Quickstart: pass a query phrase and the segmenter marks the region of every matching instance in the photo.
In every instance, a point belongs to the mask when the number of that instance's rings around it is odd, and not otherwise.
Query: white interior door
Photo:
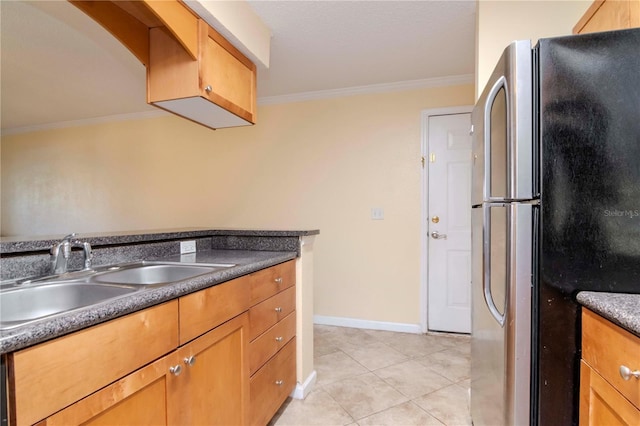
[[[469,134],[471,119],[469,113],[437,115],[428,117],[428,266],[428,326],[429,330],[469,333],[471,324],[471,148],[471,138]]]

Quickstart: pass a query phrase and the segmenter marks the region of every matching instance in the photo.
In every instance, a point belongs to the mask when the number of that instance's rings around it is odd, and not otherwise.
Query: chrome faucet
[[[81,247],[84,252],[84,269],[90,269],[93,255],[90,243],[80,241],[75,238],[77,234],[73,233],[64,237],[61,242],[54,244],[50,251],[51,270],[53,274],[62,274],[68,272],[68,263],[71,253],[72,247]]]

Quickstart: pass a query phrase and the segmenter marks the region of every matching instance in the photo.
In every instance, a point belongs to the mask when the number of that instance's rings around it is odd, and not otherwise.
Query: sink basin
[[[9,288],[0,290],[0,330],[6,330],[47,317],[89,306],[151,287],[161,286],[212,272],[216,270],[235,266],[235,264],[190,264],[166,262],[144,262],[101,267],[95,270],[85,270],[59,275],[22,280],[9,284]]]
[[[99,303],[138,291],[138,289],[131,287],[71,282],[60,282],[28,287],[18,287],[0,292],[0,329],[8,329],[50,316]]]
[[[139,265],[123,267],[123,268],[98,274],[90,278],[91,282],[150,286],[167,284],[183,280],[212,272],[220,268],[211,266],[202,266],[171,264],[139,264]]]

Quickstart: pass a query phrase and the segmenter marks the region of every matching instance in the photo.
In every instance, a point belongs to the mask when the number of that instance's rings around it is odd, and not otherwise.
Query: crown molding
[[[99,117],[50,123],[39,125],[2,129],[1,136],[7,136],[17,134],[40,131],[93,125],[119,121],[126,121],[153,118],[171,115],[167,112],[160,109],[156,110],[123,114],[119,114]]]
[[[474,83],[474,77],[471,73],[463,75],[404,81],[399,82],[350,87],[346,88],[304,92],[294,94],[263,97],[257,99],[258,105],[273,105],[342,97],[358,95],[401,91],[437,87],[453,86]],[[121,121],[146,119],[170,115],[167,111],[160,110],[123,114],[119,114],[93,118],[67,121],[30,126],[2,129],[0,136],[6,136],[23,133],[92,125]]]
[[[257,99],[258,105],[271,105],[325,99],[358,95],[403,91],[435,87],[452,86],[464,84],[470,84],[474,82],[474,74],[443,77],[387,83],[327,90],[304,92],[294,94],[263,97]]]

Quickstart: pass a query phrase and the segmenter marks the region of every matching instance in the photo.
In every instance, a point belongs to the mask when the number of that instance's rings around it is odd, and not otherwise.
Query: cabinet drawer
[[[296,316],[294,311],[281,321],[276,324],[250,344],[250,370],[252,375],[256,371],[270,358],[276,353],[295,336],[296,330]]]
[[[289,287],[295,285],[295,259],[264,270],[253,273],[248,276],[250,280],[251,303],[253,304],[261,302],[275,294]]]
[[[199,336],[247,310],[250,305],[247,287],[250,283],[249,276],[244,276],[183,297],[179,298],[180,316],[180,344],[183,344]]]
[[[254,339],[295,310],[296,296],[296,292],[295,285],[254,306],[249,310],[250,322],[250,340]]]
[[[251,425],[266,425],[289,395],[293,390],[295,386],[296,374],[296,360],[295,356],[296,348],[295,343],[296,341],[295,336],[281,351],[266,364],[251,378],[250,387]]]
[[[640,380],[633,378],[629,380],[624,380],[619,371],[621,365],[626,366],[632,370],[640,370],[640,338],[613,324],[596,314],[583,308],[582,321],[583,332],[582,355],[585,362],[597,372],[633,404],[640,409]]]
[[[15,424],[32,424],[122,377],[178,347],[178,301],[172,301],[59,338],[9,355],[9,388],[15,408]]]

